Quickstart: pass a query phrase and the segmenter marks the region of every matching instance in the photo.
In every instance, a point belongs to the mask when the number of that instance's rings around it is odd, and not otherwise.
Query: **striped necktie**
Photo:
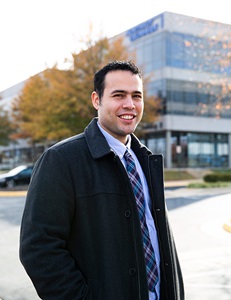
[[[154,250],[150,240],[148,228],[146,223],[145,210],[145,206],[144,195],[141,181],[138,173],[135,166],[135,163],[130,153],[126,149],[124,156],[126,163],[126,167],[127,171],[134,193],[139,214],[141,228],[142,232],[143,240],[144,254],[145,258],[147,275],[148,287],[151,292],[154,292],[158,279],[158,274]]]

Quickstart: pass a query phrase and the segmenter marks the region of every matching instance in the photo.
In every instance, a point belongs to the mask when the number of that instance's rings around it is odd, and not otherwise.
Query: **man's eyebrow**
[[[114,90],[110,93],[112,94],[117,93],[126,93],[126,91],[124,90]]]
[[[114,90],[110,93],[113,94],[118,93],[133,94],[142,94],[142,92],[140,91],[132,91],[131,93],[125,90]]]

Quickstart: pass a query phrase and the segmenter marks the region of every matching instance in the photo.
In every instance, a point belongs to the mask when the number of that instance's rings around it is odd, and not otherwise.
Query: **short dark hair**
[[[110,62],[101,69],[95,73],[94,80],[94,91],[97,92],[100,100],[103,95],[103,94],[105,87],[105,78],[106,74],[112,71],[122,70],[125,71],[129,71],[133,74],[138,75],[142,80],[142,74],[140,69],[131,61],[116,61],[118,60]]]

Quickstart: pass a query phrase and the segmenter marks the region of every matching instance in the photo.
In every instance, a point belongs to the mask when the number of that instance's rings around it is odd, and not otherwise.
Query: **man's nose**
[[[123,107],[126,108],[133,109],[135,107],[134,102],[131,96],[132,95],[127,95],[127,96],[124,100],[124,102]]]

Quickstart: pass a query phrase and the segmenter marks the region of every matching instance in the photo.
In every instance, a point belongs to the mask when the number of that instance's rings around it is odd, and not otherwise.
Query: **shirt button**
[[[129,274],[130,276],[134,276],[136,273],[136,269],[134,268],[130,268],[129,270]]]
[[[124,214],[126,218],[129,218],[131,215],[131,211],[129,210],[125,210]]]

